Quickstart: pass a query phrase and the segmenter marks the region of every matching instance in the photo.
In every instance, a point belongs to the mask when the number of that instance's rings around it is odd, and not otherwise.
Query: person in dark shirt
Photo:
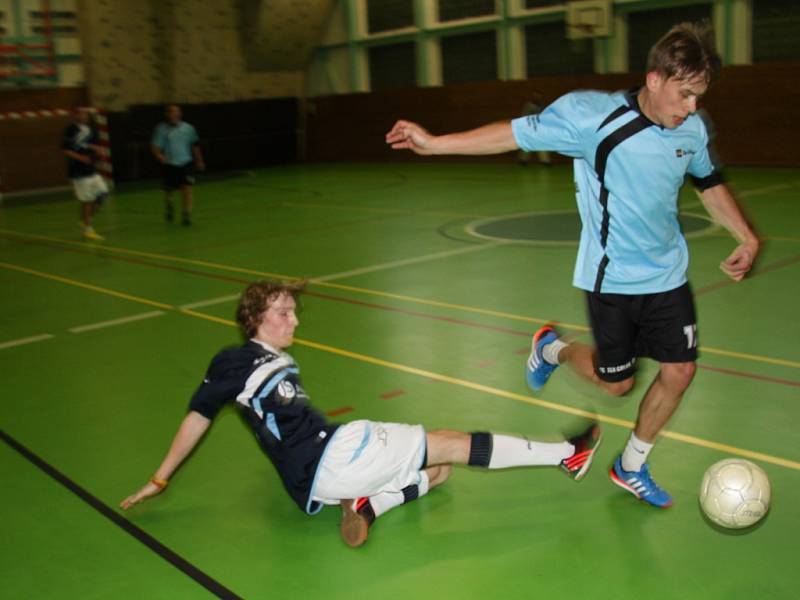
[[[96,133],[91,126],[91,116],[89,110],[79,107],[74,113],[73,122],[65,129],[62,141],[62,149],[67,159],[68,176],[72,181],[75,194],[80,203],[80,222],[82,234],[87,240],[100,241],[104,239],[93,228],[92,221],[94,216],[108,195],[108,189],[103,178],[96,170],[94,164],[95,156],[100,150],[97,141]]]
[[[449,430],[426,431],[422,426],[360,420],[340,425],[331,423],[311,405],[300,381],[298,364],[284,350],[292,345],[298,321],[295,307],[305,284],[262,281],[249,285],[241,297],[237,311],[237,322],[248,341],[240,347],[222,350],[212,360],[203,382],[191,399],[188,412],[159,468],[141,489],[120,502],[124,510],[164,491],[172,474],[197,445],[222,407],[233,402],[239,409],[280,476],[285,489],[301,510],[313,516],[325,505],[342,505],[341,536],[353,548],[366,542],[369,527],[377,517],[396,506],[418,498],[449,478],[452,463],[493,469],[526,466],[559,466],[571,479],[580,480],[588,470],[601,437],[600,426],[594,422],[581,434],[559,443],[538,442],[512,436],[479,432],[470,434]]]

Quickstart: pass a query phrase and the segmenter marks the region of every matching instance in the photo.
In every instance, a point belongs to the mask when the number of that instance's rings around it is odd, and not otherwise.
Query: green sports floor
[[[650,459],[655,476],[675,497],[674,507],[663,511],[644,505],[609,482],[606,469],[622,447],[655,365],[644,360],[636,387],[627,399],[608,399],[561,368],[537,397],[527,391],[522,374],[531,332],[547,321],[560,322],[565,333],[588,340],[582,294],[570,286],[577,230],[570,167],[520,167],[510,158],[507,164],[428,163],[290,166],[204,178],[196,188],[195,226],[165,224],[156,182],[121,186],[95,223],[105,243],[84,243],[77,234],[77,205],[66,193],[28,201],[7,201],[0,211],[0,369],[2,376],[0,467],[0,597],[5,598],[261,598],[414,598],[787,599],[798,598],[797,541],[800,537],[800,321],[796,315],[800,287],[800,171],[731,169],[728,179],[767,243],[752,278],[731,284],[717,267],[735,245],[708,221],[691,188],[680,198],[692,254],[690,270],[698,308],[701,355],[697,377]],[[556,439],[581,427],[593,412],[604,422],[605,436],[594,468],[578,485],[551,468],[488,472],[458,467],[445,486],[378,519],[365,546],[353,551],[340,542],[336,507],[309,518],[297,509],[233,408],[224,412],[165,493],[123,515],[117,504],[145,482],[160,462],[213,353],[239,340],[232,322],[236,296],[250,280],[272,275],[312,277],[293,352],[315,405],[338,420],[365,418]],[[706,467],[729,455],[750,458],[765,468],[773,484],[773,505],[765,522],[743,535],[727,534],[704,521],[696,497]]]

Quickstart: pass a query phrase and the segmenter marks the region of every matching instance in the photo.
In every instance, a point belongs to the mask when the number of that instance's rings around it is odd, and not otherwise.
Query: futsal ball
[[[720,461],[708,468],[704,475],[700,492],[700,505],[705,514],[715,523],[726,528],[739,529],[753,525],[765,516],[769,508],[771,492],[770,482],[764,470],[757,465],[747,460],[731,458]]]

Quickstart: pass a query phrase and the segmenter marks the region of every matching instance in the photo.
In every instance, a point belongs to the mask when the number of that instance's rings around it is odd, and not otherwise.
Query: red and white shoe
[[[578,482],[588,471],[591,465],[595,452],[599,446],[602,436],[602,431],[599,423],[593,422],[585,431],[568,440],[575,448],[573,455],[562,460],[560,464],[561,469],[570,477]]]

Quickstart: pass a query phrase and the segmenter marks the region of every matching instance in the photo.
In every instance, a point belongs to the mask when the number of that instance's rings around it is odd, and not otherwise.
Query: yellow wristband
[[[151,477],[149,481],[161,490],[162,490],[167,487],[169,481],[167,480],[160,479],[154,476],[152,477]]]

